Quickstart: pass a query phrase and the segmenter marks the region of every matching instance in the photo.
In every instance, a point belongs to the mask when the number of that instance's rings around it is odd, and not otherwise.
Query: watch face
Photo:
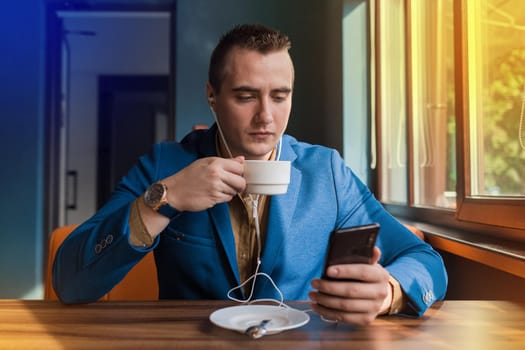
[[[146,192],[144,198],[145,202],[148,206],[153,208],[157,207],[163,198],[165,194],[165,187],[163,184],[159,183],[154,183],[156,184],[151,185]]]

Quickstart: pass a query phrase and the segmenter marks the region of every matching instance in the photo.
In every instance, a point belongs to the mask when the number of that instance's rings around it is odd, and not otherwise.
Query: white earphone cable
[[[252,196],[252,194],[248,194],[252,205],[252,215],[254,219],[257,242],[257,262],[255,271],[252,275],[239,285],[229,290],[227,294],[228,299],[241,303],[252,303],[266,301],[276,302],[280,307],[290,308],[284,302],[284,295],[270,276],[266,273],[260,272],[262,247],[258,211],[259,199],[259,195]],[[255,288],[256,281],[258,276],[266,277],[270,282],[279,295],[280,300],[272,299],[260,299],[252,300]],[[253,280],[248,297],[243,300],[230,295],[236,290],[241,289],[252,280]],[[211,109],[213,115],[218,128],[219,134],[224,145],[230,157],[234,157],[228,145],[216,115],[213,109]],[[281,155],[282,143],[280,139],[276,157],[278,161]]]
[[[225,138],[221,127],[219,123],[215,112],[213,109],[214,108],[210,108],[211,111],[215,121],[218,128],[219,134],[223,143],[225,146],[229,156],[233,159],[233,155],[227,143]]]

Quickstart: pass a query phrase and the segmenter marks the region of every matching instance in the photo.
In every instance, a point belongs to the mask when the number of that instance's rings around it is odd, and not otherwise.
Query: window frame
[[[414,222],[420,222],[442,227],[449,227],[467,232],[500,238],[506,240],[525,242],[525,199],[501,198],[490,198],[470,195],[471,180],[470,169],[469,101],[467,39],[467,0],[454,0],[453,6],[454,16],[454,43],[456,126],[456,164],[457,168],[456,209],[416,206],[414,196],[414,186],[413,129],[413,118],[411,86],[411,61],[410,32],[411,0],[405,0],[405,34],[407,65],[406,73],[407,105],[407,158],[408,204],[382,202],[385,208],[398,218]],[[381,90],[381,73],[384,69],[380,64],[381,46],[380,37],[376,37],[374,50],[376,56],[374,69],[376,74],[373,86],[372,102],[375,106],[377,159],[381,159],[381,114],[382,109],[380,96]],[[372,169],[377,182],[373,186],[380,201],[382,196],[381,161],[376,169]],[[373,16],[375,33],[380,33],[381,22],[378,14],[381,0],[373,0],[375,9]]]
[[[467,27],[468,13],[466,0],[454,0],[455,54],[456,78],[456,120],[457,170],[457,203],[456,216],[459,220],[525,230],[525,199],[513,199],[501,197],[492,199],[471,194],[471,175],[470,129],[469,122],[471,117],[469,105],[468,52],[468,36]]]

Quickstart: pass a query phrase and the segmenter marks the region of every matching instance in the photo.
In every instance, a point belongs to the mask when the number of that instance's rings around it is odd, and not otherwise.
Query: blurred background
[[[444,258],[451,279],[447,298],[523,300],[525,248],[525,114],[525,0],[443,0],[421,1],[389,0],[19,0],[0,3],[0,166],[0,298],[41,299],[48,239],[55,227],[85,221],[106,201],[116,183],[141,154],[148,152],[155,141],[180,140],[195,127],[209,126],[214,122],[204,96],[209,57],[220,36],[237,23],[264,23],[290,35],[296,75],[292,113],[287,132],[301,140],[338,149],[348,164],[393,215],[419,227]]]
[[[330,136],[323,131],[332,123],[340,129],[341,119],[341,3],[334,1],[275,0],[253,1],[228,0],[218,1],[194,0],[166,1],[157,0],[89,1],[17,0],[0,3],[0,160],[1,164],[0,237],[0,298],[40,298],[47,240],[52,229],[60,225],[78,223],[88,218],[107,198],[115,183],[138,157],[149,150],[153,142],[169,139],[179,140],[196,125],[211,125],[213,120],[205,100],[205,87],[209,55],[221,34],[237,23],[256,22],[275,27],[290,35],[293,42],[292,54],[296,67],[296,86],[292,116],[288,131],[302,140],[330,145],[341,149],[341,136]]]

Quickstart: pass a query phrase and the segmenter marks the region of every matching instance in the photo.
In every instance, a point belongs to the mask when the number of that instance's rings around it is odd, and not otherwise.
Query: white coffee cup
[[[273,195],[286,193],[290,179],[290,172],[291,166],[290,161],[279,161],[257,160],[245,160],[244,165],[244,175],[247,185],[245,192],[251,194]]]

